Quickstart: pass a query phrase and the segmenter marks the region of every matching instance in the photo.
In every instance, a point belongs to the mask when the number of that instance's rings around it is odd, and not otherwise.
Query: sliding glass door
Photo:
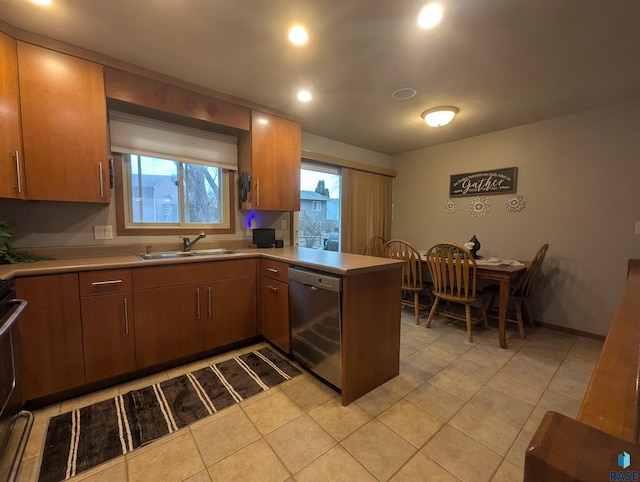
[[[294,213],[294,222],[297,227],[295,241],[298,246],[331,251],[341,251],[341,179],[340,168],[312,163],[303,157],[301,171],[301,201],[299,213]]]

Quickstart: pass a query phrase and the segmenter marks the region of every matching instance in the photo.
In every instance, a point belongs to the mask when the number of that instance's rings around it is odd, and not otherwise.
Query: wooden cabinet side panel
[[[23,42],[18,42],[18,59],[23,141],[27,195],[29,199],[95,202],[110,202],[106,116],[106,102],[104,90],[103,66]]]
[[[21,346],[25,399],[31,400],[68,389],[80,386],[84,383],[84,367],[78,283],[78,274],[66,274],[41,276],[16,279],[16,293],[19,298],[25,299],[29,302],[19,319],[19,329]]]
[[[0,104],[2,108],[2,127],[0,131],[0,198],[24,198],[24,178],[21,165],[19,161],[22,156],[22,146],[20,126],[20,114],[16,42],[7,35],[0,33],[0,64],[2,68],[0,74]],[[18,183],[19,177],[21,182],[20,190],[18,188]],[[18,160],[14,157],[18,151]]]
[[[256,277],[217,281],[211,284],[211,304],[209,308],[209,299],[206,307],[207,311],[212,310],[205,326],[205,349],[211,349],[257,336],[257,328]]]
[[[252,115],[252,164],[253,208],[267,210],[298,211],[300,207],[300,176],[301,154],[301,124],[279,117],[255,112]]]
[[[342,346],[343,361],[342,380],[342,405],[350,403],[390,379],[399,374],[401,297],[401,269],[394,269],[378,271],[352,276],[343,277]]]
[[[136,370],[135,349],[135,330],[132,292],[82,298],[81,304],[84,358],[85,362],[85,379],[87,383],[130,372]]]
[[[289,301],[288,284],[263,276],[262,275],[261,280],[260,300],[261,304],[261,317],[262,333],[265,338],[288,354],[291,352],[290,340],[291,336],[290,324]]]

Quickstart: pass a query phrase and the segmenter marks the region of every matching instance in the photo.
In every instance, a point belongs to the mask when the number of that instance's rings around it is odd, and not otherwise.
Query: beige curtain
[[[374,236],[380,236],[389,240],[391,231],[393,178],[389,176],[352,169],[342,168],[343,193],[342,202],[342,251],[347,253],[364,254],[366,245],[369,239]]]

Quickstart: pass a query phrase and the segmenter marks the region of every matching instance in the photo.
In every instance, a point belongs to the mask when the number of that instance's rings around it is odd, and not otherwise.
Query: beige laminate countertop
[[[344,276],[350,276],[363,273],[400,267],[403,262],[389,259],[306,248],[286,247],[282,248],[254,249],[239,249],[237,253],[211,256],[199,256],[165,259],[142,260],[136,254],[111,256],[97,256],[59,259],[9,265],[0,265],[0,279],[8,279],[18,277],[71,272],[123,268],[136,268],[151,266],[217,261],[235,259],[263,257]]]

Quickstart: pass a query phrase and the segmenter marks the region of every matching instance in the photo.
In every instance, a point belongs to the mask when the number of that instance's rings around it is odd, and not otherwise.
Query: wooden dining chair
[[[507,314],[507,321],[517,323],[521,338],[525,338],[523,318],[523,305],[526,312],[530,324],[535,328],[535,323],[528,304],[528,300],[533,294],[533,287],[541,271],[542,265],[549,247],[547,242],[540,247],[527,267],[525,273],[514,286],[511,290],[509,298],[509,302],[513,302],[515,306],[515,319]],[[499,294],[499,285],[490,285],[484,289],[490,296],[488,311],[491,312],[496,298]]]
[[[383,257],[385,256],[384,251],[384,246],[386,242],[384,238],[380,236],[375,236],[370,238],[368,242],[364,253],[370,256]]]
[[[480,321],[484,323],[485,329],[489,327],[484,307],[485,295],[483,291],[476,289],[476,274],[477,268],[476,261],[468,250],[463,247],[453,243],[440,243],[433,246],[426,254],[427,263],[433,286],[434,301],[426,325],[428,329],[437,311],[438,305],[441,299],[449,304],[463,304],[465,309],[464,316],[448,308],[439,312],[446,317],[466,322],[468,342],[473,342],[472,325]],[[472,317],[471,304],[477,304],[478,316]]]
[[[415,323],[419,325],[419,315],[421,307],[419,300],[419,294],[424,288],[422,277],[422,273],[420,255],[417,249],[406,241],[397,239],[387,241],[384,245],[383,251],[385,257],[404,261],[402,268],[402,288],[403,292],[402,301],[402,306],[413,306],[415,315]]]

